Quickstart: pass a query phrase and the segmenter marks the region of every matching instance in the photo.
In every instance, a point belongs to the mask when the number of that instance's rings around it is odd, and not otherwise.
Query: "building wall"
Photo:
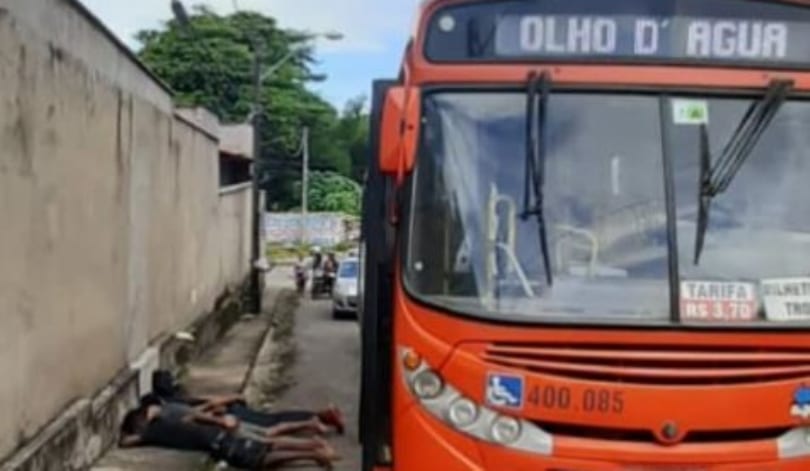
[[[220,195],[219,230],[219,264],[220,270],[225,279],[237,279],[245,274],[245,265],[249,264],[251,253],[251,234],[249,229],[252,222],[251,213],[252,205],[250,188],[224,193]]]
[[[143,352],[153,340],[182,327],[212,309],[214,300],[229,286],[240,282],[249,270],[250,197],[246,190],[219,195],[218,140],[207,120],[176,116],[168,91],[125,52],[76,2],[63,0],[0,0],[0,376],[0,461],[30,439],[74,401],[93,395]]]

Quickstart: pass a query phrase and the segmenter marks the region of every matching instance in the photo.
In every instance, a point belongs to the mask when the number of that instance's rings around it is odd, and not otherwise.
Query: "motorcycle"
[[[335,282],[335,274],[333,271],[320,269],[313,272],[313,278],[311,290],[311,299],[318,299],[321,295],[331,296]]]

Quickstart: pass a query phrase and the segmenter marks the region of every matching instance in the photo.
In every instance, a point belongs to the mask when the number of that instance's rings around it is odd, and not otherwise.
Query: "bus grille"
[[[536,425],[555,436],[566,436],[596,440],[609,441],[652,443],[659,442],[652,430],[638,430],[557,423],[545,421],[535,421]],[[701,431],[695,430],[689,431],[679,443],[686,444],[715,444],[737,442],[749,442],[776,439],[790,431],[790,427],[765,427],[748,429],[742,428],[731,430]]]
[[[485,361],[498,365],[567,378],[619,383],[685,385],[708,384],[742,384],[781,380],[804,379],[810,374],[810,346],[789,348],[765,347],[750,348],[730,346],[639,345],[603,345],[588,343],[549,343],[495,343],[487,346],[483,354]]]

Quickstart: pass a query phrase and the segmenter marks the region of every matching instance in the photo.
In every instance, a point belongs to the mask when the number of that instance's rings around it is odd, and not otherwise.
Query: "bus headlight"
[[[780,459],[785,459],[804,458],[810,456],[810,427],[796,427],[786,432],[777,439],[777,445],[778,455]]]
[[[470,426],[477,420],[479,415],[478,406],[472,401],[466,398],[462,398],[457,400],[449,407],[448,418],[453,425],[459,428],[464,428]]]
[[[443,387],[443,381],[434,371],[427,369],[420,372],[413,378],[412,385],[413,391],[419,398],[424,400],[429,399],[433,399],[437,397],[441,394]]]
[[[440,376],[420,355],[409,349],[400,349],[400,357],[404,379],[422,409],[455,430],[481,441],[523,451],[547,455],[551,455],[553,447],[553,437],[532,422],[500,414],[475,402],[462,394]]]
[[[514,443],[520,438],[521,432],[521,425],[519,421],[511,417],[499,416],[493,423],[491,427],[491,432],[493,440],[503,445],[508,445]]]

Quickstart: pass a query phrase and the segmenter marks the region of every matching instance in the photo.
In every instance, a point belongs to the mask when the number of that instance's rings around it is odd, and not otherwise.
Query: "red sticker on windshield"
[[[681,318],[685,321],[710,322],[742,322],[756,320],[758,303],[755,284],[742,282],[725,282],[683,281],[681,285]]]

